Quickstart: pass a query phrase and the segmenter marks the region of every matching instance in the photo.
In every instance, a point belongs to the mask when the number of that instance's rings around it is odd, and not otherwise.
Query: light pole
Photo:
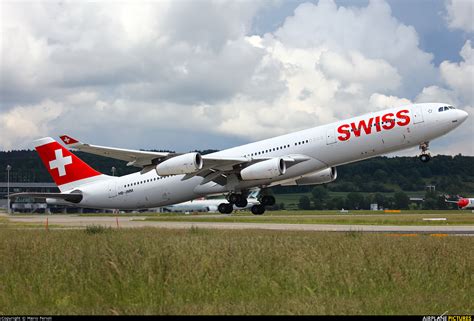
[[[116,169],[113,165],[111,168],[112,175],[115,176],[115,173]],[[118,211],[115,209],[113,209],[113,213],[117,214]],[[118,217],[116,217],[117,226],[118,228]]]
[[[7,214],[10,214],[10,206],[9,189],[9,173],[11,169],[11,166],[9,165],[8,164],[6,168],[7,172]]]

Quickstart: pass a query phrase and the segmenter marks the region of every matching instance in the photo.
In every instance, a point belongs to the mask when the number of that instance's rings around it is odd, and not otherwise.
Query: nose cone
[[[457,110],[458,114],[457,118],[459,122],[460,123],[464,122],[467,118],[468,117],[468,113],[465,111],[461,110]]]

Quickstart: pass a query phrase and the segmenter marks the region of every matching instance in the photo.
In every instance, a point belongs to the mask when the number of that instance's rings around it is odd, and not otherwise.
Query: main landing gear
[[[232,213],[233,209],[233,205],[229,203],[222,203],[218,205],[218,211],[223,214],[228,214]]]
[[[232,213],[234,205],[237,207],[242,208],[247,207],[248,203],[246,196],[246,193],[242,194],[243,193],[230,193],[227,197],[228,203],[221,203],[218,207],[218,211],[223,214],[228,214]],[[265,195],[258,198],[260,204],[253,205],[251,208],[251,212],[256,215],[262,215],[265,211],[265,206],[270,206],[274,205],[276,201],[274,197],[270,195]]]
[[[234,205],[237,207],[242,208],[247,206],[248,204],[247,197],[246,199],[246,194],[244,194],[232,193],[227,196],[227,199],[229,203],[223,203],[219,204],[218,209],[219,212],[223,214],[228,214],[232,213]]]
[[[258,198],[260,204],[256,205],[253,205],[251,209],[251,212],[256,215],[262,215],[265,211],[265,206],[271,206],[275,204],[275,198],[271,195],[264,195]]]
[[[419,149],[423,150],[422,151],[422,153],[419,157],[420,161],[425,163],[429,161],[430,161],[431,157],[428,150],[429,148],[429,142],[424,142],[420,144]]]

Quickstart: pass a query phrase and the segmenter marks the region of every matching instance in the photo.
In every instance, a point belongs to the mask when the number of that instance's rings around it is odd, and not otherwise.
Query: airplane
[[[445,198],[445,202],[451,203],[455,203],[457,204],[459,209],[474,209],[474,198],[468,198],[460,197],[457,201],[453,201],[447,200]]]
[[[218,212],[218,211],[222,213],[225,209],[222,208],[226,206],[227,199],[218,198],[220,199],[197,199],[181,203],[161,207],[162,210],[170,212]],[[254,205],[258,205],[259,203],[258,198],[259,190],[249,193],[247,200],[247,205],[244,207],[238,207],[233,203],[233,210],[243,210],[251,208]]]
[[[383,110],[344,120],[204,155],[196,152],[180,153],[143,151],[100,146],[83,143],[67,135],[59,136],[67,148],[127,161],[127,165],[141,168],[138,172],[119,177],[106,175],[96,171],[52,138],[47,137],[34,141],[36,150],[60,190],[60,193],[13,193],[11,197],[26,197],[45,198],[47,203],[68,204],[80,207],[123,210],[159,207],[175,204],[210,195],[226,194],[229,202],[219,208],[221,213],[231,213],[234,205],[241,208],[246,206],[248,202],[246,197],[250,189],[257,187],[262,189],[258,204],[251,206],[252,214],[260,215],[265,212],[265,207],[275,204],[275,198],[266,193],[270,187],[280,185],[309,185],[329,183],[337,178],[337,166],[416,146],[421,149],[420,160],[427,163],[430,159],[429,142],[452,131],[468,118],[468,113],[443,103],[422,103]]]

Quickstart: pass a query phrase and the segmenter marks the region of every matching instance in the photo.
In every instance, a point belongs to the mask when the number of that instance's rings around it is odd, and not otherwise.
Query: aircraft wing
[[[10,198],[14,198],[23,197],[41,199],[51,198],[52,199],[59,199],[74,203],[78,203],[82,200],[83,196],[82,194],[76,193],[41,193],[27,192],[24,192],[20,193],[10,194]]]
[[[67,135],[59,136],[69,149],[71,148],[88,153],[112,158],[127,161],[127,166],[146,167],[144,166],[157,164],[167,158],[180,155],[176,153],[162,152],[157,152],[134,150],[87,144],[79,141]]]
[[[88,153],[128,161],[127,166],[134,166],[142,168],[151,165],[156,165],[168,159],[182,154],[183,153],[154,152],[124,149],[87,144],[79,141],[67,135],[59,136],[63,142],[70,148],[76,149]],[[210,181],[214,181],[222,183],[222,179],[225,179],[228,174],[237,173],[243,168],[256,163],[267,160],[273,157],[257,157],[253,158],[247,157],[233,157],[211,155],[202,155],[203,167],[197,172],[185,175],[184,179],[188,179],[197,176],[205,177],[204,184]],[[292,154],[280,157],[285,161],[287,168],[303,161],[309,160],[310,157],[300,154]]]

